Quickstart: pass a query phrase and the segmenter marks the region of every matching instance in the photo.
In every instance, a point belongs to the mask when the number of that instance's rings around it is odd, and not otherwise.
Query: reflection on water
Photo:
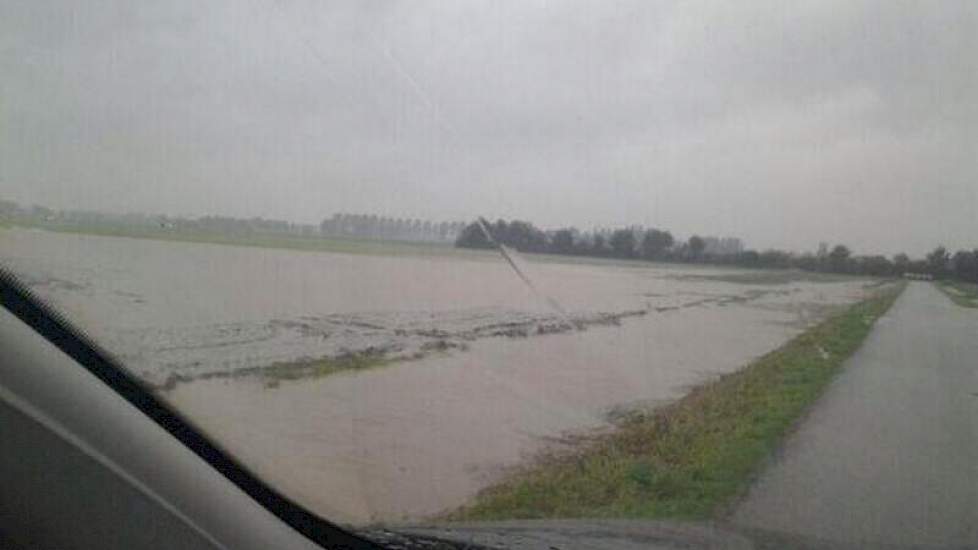
[[[162,394],[258,472],[301,503],[330,518],[354,523],[419,519],[456,506],[512,467],[567,433],[606,428],[609,411],[673,399],[707,377],[732,370],[775,347],[833,306],[854,300],[863,294],[861,281],[820,282],[804,277],[764,277],[762,272],[606,263],[526,262],[535,283],[565,306],[576,327],[571,330],[494,255],[392,256],[348,255],[7,230],[0,232],[0,262],[22,275],[41,296],[50,299],[147,382],[160,386],[177,374],[182,382]],[[382,368],[289,381],[269,387],[260,368],[285,362],[354,353],[380,354],[395,361]],[[234,372],[259,373],[254,376],[206,376]]]

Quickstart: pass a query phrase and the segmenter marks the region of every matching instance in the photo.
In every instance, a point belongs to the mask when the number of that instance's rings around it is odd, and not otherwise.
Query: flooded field
[[[131,369],[252,468],[296,500],[328,518],[354,524],[418,520],[456,506],[540,450],[571,444],[575,435],[604,428],[618,410],[667,402],[708,377],[734,370],[780,344],[835,307],[861,298],[868,281],[701,267],[525,258],[530,277],[568,312],[561,315],[530,291],[494,253],[378,256],[254,248],[0,229],[0,264],[20,274],[39,295],[49,299]],[[353,357],[376,359],[377,368],[340,371],[322,377],[316,370],[281,373],[293,366]]]

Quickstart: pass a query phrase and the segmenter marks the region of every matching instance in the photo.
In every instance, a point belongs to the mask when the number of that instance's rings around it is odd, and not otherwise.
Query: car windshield
[[[386,543],[406,534],[508,546],[514,533],[563,549],[590,538],[683,541],[762,539],[778,542],[964,547],[978,545],[978,156],[978,12],[974,3],[573,1],[335,2],[284,0],[73,3],[0,1],[0,266],[11,271],[116,358],[129,372],[267,483],[316,515]]]

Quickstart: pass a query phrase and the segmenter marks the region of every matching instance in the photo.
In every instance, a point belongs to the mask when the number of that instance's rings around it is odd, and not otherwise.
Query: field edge
[[[941,280],[933,283],[942,293],[958,306],[968,308],[978,308],[978,284],[960,282],[960,281]]]
[[[481,491],[470,503],[432,519],[444,521],[580,518],[701,519],[716,517],[747,489],[757,473],[872,330],[874,322],[886,313],[906,286],[906,282],[896,282],[822,321],[741,369],[698,386],[681,399],[660,409],[634,412],[621,419],[610,433],[587,440],[573,451],[540,455],[499,482]]]

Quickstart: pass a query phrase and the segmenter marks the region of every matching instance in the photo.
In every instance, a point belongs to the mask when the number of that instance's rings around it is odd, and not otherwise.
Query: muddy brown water
[[[710,377],[734,370],[782,343],[833,308],[863,297],[865,281],[816,282],[801,278],[777,284],[746,284],[756,272],[698,267],[524,260],[536,285],[560,302],[578,329],[553,331],[562,320],[493,254],[477,255],[373,256],[100,237],[17,229],[0,231],[0,264],[20,274],[37,293],[53,302],[146,382],[158,386],[177,373],[184,382],[161,394],[260,475],[302,504],[329,519],[351,524],[419,520],[460,505],[510,470],[570,435],[609,427],[609,415],[618,410],[667,402]],[[271,383],[266,375],[222,376],[279,363],[368,351],[413,359],[373,369]]]

